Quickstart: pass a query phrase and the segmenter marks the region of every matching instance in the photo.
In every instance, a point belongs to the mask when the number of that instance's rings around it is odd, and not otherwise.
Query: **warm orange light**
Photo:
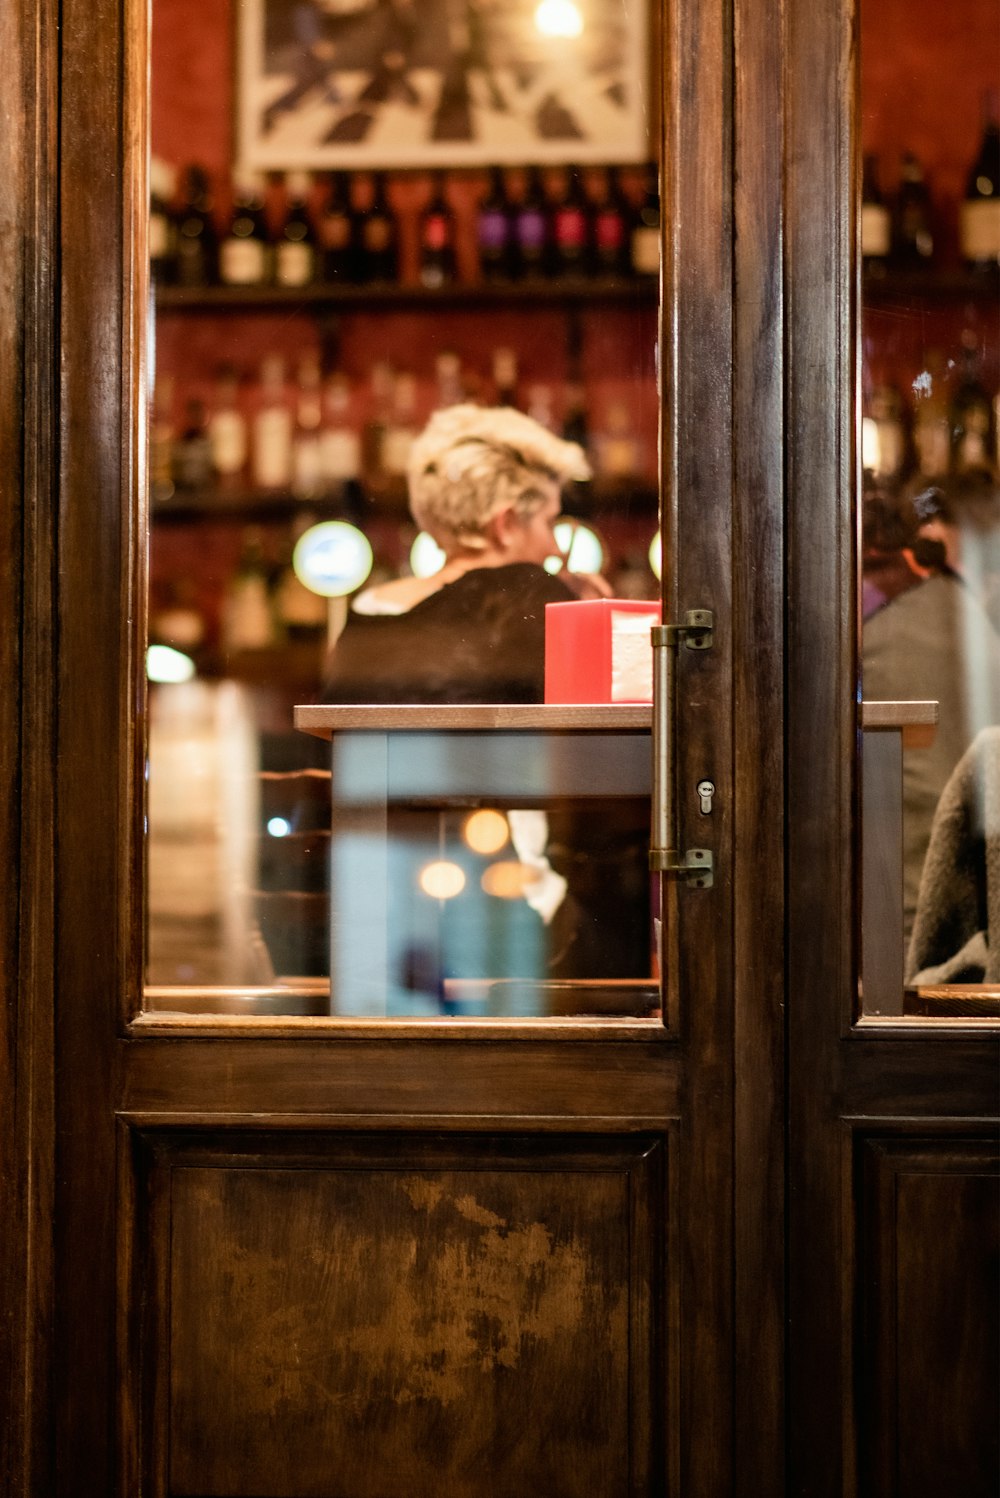
[[[538,880],[539,874],[536,869],[515,860],[501,860],[489,866],[484,872],[481,879],[481,886],[484,892],[498,898],[512,900],[523,898],[527,888]]]
[[[497,810],[486,808],[470,813],[463,826],[464,839],[471,850],[480,854],[487,855],[498,852],[508,841],[509,831],[506,817]]]
[[[465,887],[466,877],[462,869],[456,864],[447,860],[438,860],[425,865],[418,876],[419,885],[422,891],[432,898],[446,900],[457,896]]]

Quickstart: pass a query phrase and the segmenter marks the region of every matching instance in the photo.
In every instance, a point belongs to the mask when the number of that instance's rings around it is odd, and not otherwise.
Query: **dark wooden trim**
[[[786,197],[787,419],[786,468],[788,575],[787,614],[787,924],[789,1194],[788,1199],[788,1491],[835,1498],[850,1490],[850,1385],[841,1271],[848,1245],[840,1242],[841,1140],[835,1120],[839,1088],[839,1039],[857,971],[853,919],[852,840],[856,807],[856,617],[855,546],[850,505],[854,467],[852,404],[857,310],[853,202],[856,183],[854,104],[855,38],[853,3],[827,0],[811,6],[791,5],[787,12]]]
[[[0,905],[0,958],[4,1003],[0,1045],[0,1191],[4,1228],[0,1238],[0,1488],[12,1498],[39,1498],[52,1492],[51,1226],[54,1194],[52,900],[53,707],[51,699],[53,495],[58,415],[55,387],[57,357],[53,319],[57,186],[58,6],[48,0],[15,0],[0,12],[0,292],[0,470],[4,501],[0,508],[0,861],[5,870]]]
[[[783,928],[784,904],[784,771],[783,678],[785,581],[784,572],[784,312],[782,216],[784,6],[777,0],[735,0],[735,238],[733,631],[736,638],[734,687],[737,843],[734,864],[734,1002],[735,1436],[734,1493],[748,1497],[784,1491],[785,1295],[784,1229],[785,1211],[785,1032]]]
[[[112,1188],[115,1176],[115,1130],[111,1103],[117,1084],[115,1033],[129,1011],[138,1008],[141,930],[141,759],[143,739],[143,503],[139,480],[144,471],[141,331],[146,317],[145,252],[145,7],[133,0],[64,0],[61,18],[62,74],[60,187],[62,208],[60,329],[63,409],[58,562],[58,848],[56,983],[57,1158],[60,1192],[56,1221],[56,1403],[59,1411],[54,1492],[103,1495],[116,1491],[117,1447],[114,1421],[116,1246]]]

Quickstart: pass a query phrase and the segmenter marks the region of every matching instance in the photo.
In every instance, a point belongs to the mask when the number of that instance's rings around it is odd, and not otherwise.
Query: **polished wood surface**
[[[421,730],[490,731],[515,730],[640,731],[650,729],[651,707],[643,704],[523,705],[464,705],[346,706],[316,704],[295,707],[295,727],[325,739],[340,731],[390,731]]]
[[[974,1336],[959,1375],[960,1396],[944,1399],[949,1428],[933,1413],[919,1432],[917,1410],[936,1400],[935,1383],[948,1380],[942,1330],[968,1303],[950,1277],[968,1258],[974,1284],[983,1289],[984,1252],[996,1252],[998,1221],[989,1185],[966,1186],[947,1153],[953,1135],[996,1138],[1000,1075],[996,1027],[959,1017],[949,1020],[861,1019],[858,1012],[860,845],[857,688],[859,677],[854,509],[857,306],[856,220],[850,206],[859,201],[856,7],[829,3],[787,13],[786,203],[788,579],[787,618],[788,1095],[787,1224],[789,1342],[787,1354],[788,1492],[824,1498],[858,1494],[918,1498],[929,1493],[920,1469],[955,1487],[942,1473],[960,1448],[962,1473],[998,1485],[992,1434],[980,1421],[982,1391],[998,1399],[995,1365]],[[906,1170],[883,1164],[880,1185],[861,1192],[855,1164],[866,1138],[910,1133],[930,1175],[911,1193]],[[887,1313],[912,1317],[904,1332],[913,1356],[890,1366],[887,1324],[874,1331],[861,1319],[874,1293]],[[894,1224],[871,1215],[899,1190],[908,1204]],[[895,1287],[882,1276],[891,1252],[905,1279]]]

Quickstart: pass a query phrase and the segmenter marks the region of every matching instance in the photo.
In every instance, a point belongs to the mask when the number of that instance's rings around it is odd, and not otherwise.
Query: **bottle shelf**
[[[175,489],[173,493],[151,496],[150,512],[153,523],[181,524],[199,520],[242,521],[246,519],[286,521],[302,509],[314,512],[320,517],[342,516],[363,525],[366,516],[409,521],[405,481],[401,480],[378,480],[351,491],[304,496],[281,490],[242,488]],[[637,512],[655,514],[658,502],[658,487],[646,475],[634,478],[597,478],[564,493],[566,514],[584,516],[609,512]]]
[[[155,300],[157,309],[164,312],[195,313],[234,311],[371,309],[416,309],[587,303],[655,305],[659,294],[656,279],[630,279],[622,277],[578,277],[467,284],[459,283],[437,288],[385,283],[330,285],[319,284],[300,288],[219,286],[200,288],[157,286]]]
[[[863,301],[868,305],[904,302],[930,303],[960,300],[996,300],[1000,294],[1000,266],[977,271],[962,269],[940,271],[929,269],[898,271],[888,268],[864,266],[862,280]]]

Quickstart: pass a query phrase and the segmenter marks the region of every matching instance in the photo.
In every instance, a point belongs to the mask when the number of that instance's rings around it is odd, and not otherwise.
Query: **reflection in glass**
[[[861,547],[862,674],[865,703],[935,704],[934,723],[911,721],[930,711],[899,707],[896,727],[872,729],[864,735],[865,826],[864,1007],[869,1014],[996,1012],[1000,974],[1000,555],[1000,406],[1000,169],[989,166],[998,144],[1000,6],[993,0],[963,0],[945,16],[936,6],[890,3],[861,9],[862,224]],[[906,34],[905,50],[892,40]]]
[[[645,7],[532,3],[476,11],[465,53],[437,0],[401,50],[382,46],[372,27],[406,22],[398,8],[153,0],[150,249],[156,305],[155,382],[150,394],[150,503],[147,1003],[163,1008],[301,1013],[436,1014],[574,1012],[568,984],[594,980],[593,1010],[643,1013],[655,1006],[645,785],[629,771],[621,791],[599,766],[570,785],[534,783],[527,760],[497,796],[486,783],[458,782],[447,754],[433,784],[352,799],[350,752],[294,730],[296,703],[540,702],[544,691],[544,603],[593,591],[652,601],[659,592],[647,558],[656,523],[657,397],[654,378],[659,192],[644,133]],[[501,406],[514,426],[507,457],[515,469],[535,441],[548,453],[510,500],[449,529],[413,500],[413,462],[431,418],[459,409],[474,424]],[[441,106],[394,136],[417,68],[442,74]],[[509,107],[478,142],[457,134],[502,94]],[[499,135],[517,115],[523,149]],[[537,65],[518,83],[518,48]],[[369,743],[360,743],[365,776],[373,769]],[[593,103],[579,127],[581,88]]]

